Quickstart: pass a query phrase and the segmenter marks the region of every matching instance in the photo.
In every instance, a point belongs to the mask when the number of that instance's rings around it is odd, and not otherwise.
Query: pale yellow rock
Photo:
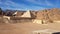
[[[31,15],[29,10],[26,10],[28,11],[24,13],[21,17],[27,17],[31,18]]]

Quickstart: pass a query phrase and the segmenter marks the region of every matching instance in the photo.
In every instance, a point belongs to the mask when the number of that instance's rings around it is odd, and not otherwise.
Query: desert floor
[[[29,23],[16,23],[12,24],[6,23],[8,24],[0,24],[0,34],[29,34],[33,31],[38,30],[48,29],[52,29],[60,31],[60,23],[56,23],[46,24],[41,24]]]

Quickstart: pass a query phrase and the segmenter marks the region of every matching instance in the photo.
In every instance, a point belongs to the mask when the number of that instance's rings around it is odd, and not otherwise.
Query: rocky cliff
[[[60,9],[56,8],[52,8],[54,9],[49,9],[41,10],[37,12],[37,18],[36,16],[37,19],[48,20],[60,20]]]

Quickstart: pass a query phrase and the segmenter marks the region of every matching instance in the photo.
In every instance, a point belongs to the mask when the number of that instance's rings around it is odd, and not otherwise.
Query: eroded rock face
[[[55,9],[50,9],[39,11],[37,14],[37,19],[49,19],[56,20],[54,19],[59,20],[60,18],[59,19],[60,16],[60,9],[59,9],[53,8]]]
[[[54,8],[53,9],[49,9],[43,10],[37,12],[37,19],[45,20],[49,21],[52,20],[50,21],[56,20],[60,20],[60,9]]]

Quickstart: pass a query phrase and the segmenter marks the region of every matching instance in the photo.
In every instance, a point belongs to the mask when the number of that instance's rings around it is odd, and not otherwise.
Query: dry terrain
[[[56,23],[46,24],[41,24],[29,23],[17,23],[11,24],[7,23],[9,24],[0,24],[0,34],[31,34],[32,31],[45,29],[52,29],[60,31],[60,23]]]
[[[49,21],[45,22],[49,24],[42,24],[30,23],[18,23],[20,22],[16,23],[15,24],[16,21],[13,22],[15,23],[11,22],[13,23],[9,22],[11,23],[3,23],[1,22],[6,22],[7,20],[6,19],[2,19],[2,16],[0,19],[0,34],[31,34],[33,32],[31,31],[40,30],[47,29],[51,29],[55,30],[60,31],[60,23],[49,23],[47,22]],[[40,10],[36,12],[32,12],[32,14],[34,14],[33,18],[35,15],[36,18],[34,19],[47,20],[55,21],[53,20],[58,21],[60,22],[60,9],[54,9],[56,8],[52,9],[42,10],[40,12]],[[23,15],[24,12],[18,12],[16,16],[20,16]],[[13,19],[15,19],[14,17]],[[9,14],[10,14],[10,13],[9,12]],[[17,19],[17,18],[16,17],[16,19]]]

